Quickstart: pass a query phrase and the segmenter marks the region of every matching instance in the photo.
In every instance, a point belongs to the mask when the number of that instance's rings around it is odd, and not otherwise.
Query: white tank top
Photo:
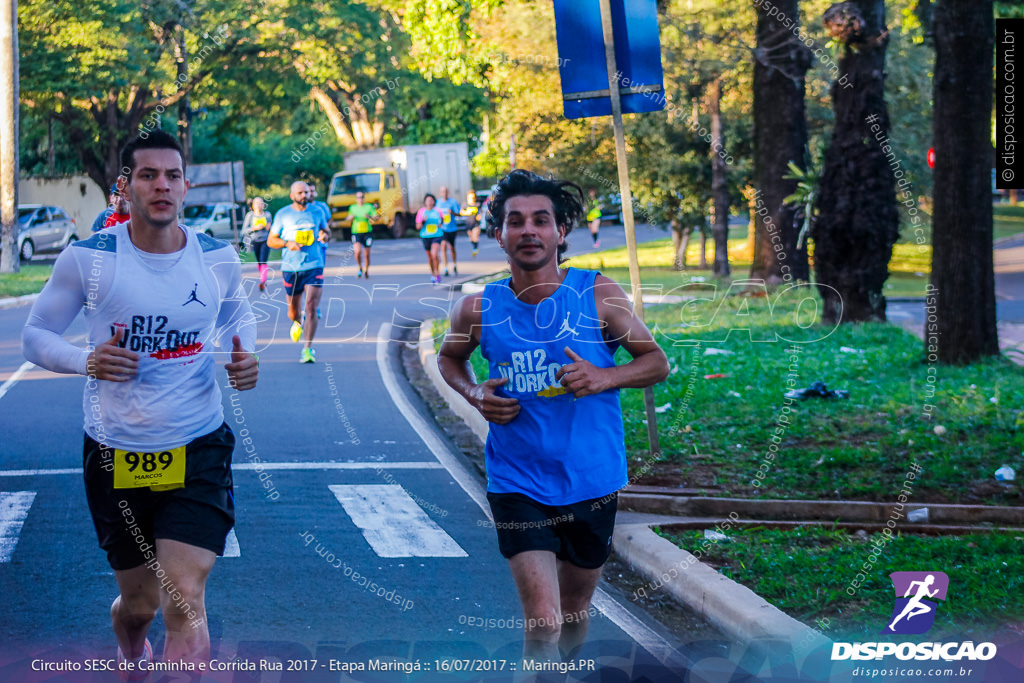
[[[225,295],[203,256],[203,241],[190,229],[182,229],[187,238],[185,248],[172,254],[152,254],[138,251],[129,237],[126,223],[103,231],[116,238],[116,258],[107,260],[104,265],[115,269],[110,289],[94,309],[84,309],[90,346],[107,342],[119,327],[125,331],[120,345],[139,354],[138,375],[126,382],[87,380],[83,401],[86,432],[95,440],[117,448],[148,451],[175,448],[218,428],[224,419],[212,348],[220,303]],[[103,251],[113,251],[108,243]]]

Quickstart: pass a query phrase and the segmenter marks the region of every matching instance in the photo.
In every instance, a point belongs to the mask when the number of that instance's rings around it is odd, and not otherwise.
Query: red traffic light
[[[935,163],[935,151],[933,147],[928,149],[927,156],[927,163],[929,168],[934,169]]]

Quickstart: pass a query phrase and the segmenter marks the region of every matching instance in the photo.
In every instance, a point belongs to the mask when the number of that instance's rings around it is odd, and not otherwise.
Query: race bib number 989
[[[153,452],[140,452],[115,449],[114,468],[114,489],[151,487],[155,490],[164,490],[178,488],[184,485],[185,477],[185,445],[177,448]]]

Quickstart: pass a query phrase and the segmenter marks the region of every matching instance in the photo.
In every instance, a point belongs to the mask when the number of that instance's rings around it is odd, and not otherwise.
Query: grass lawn
[[[654,389],[663,457],[654,461],[648,453],[641,390],[622,390],[622,400],[632,483],[701,489],[714,496],[895,501],[902,475],[913,461],[925,468],[911,501],[1024,505],[1020,482],[995,482],[993,472],[1005,463],[1024,473],[1024,370],[999,357],[964,367],[929,366],[921,340],[890,324],[845,325],[832,330],[817,325],[819,299],[808,286],[770,299],[760,296],[724,296],[725,289],[706,282],[692,288],[706,299],[648,307],[645,318],[671,362],[672,375]],[[850,392],[849,400],[812,399],[788,405],[783,395],[790,388],[803,388],[816,380]],[[478,378],[486,378],[486,365],[477,357],[473,359]],[[620,349],[618,363],[629,357]]]
[[[52,273],[52,266],[46,265],[21,264],[20,272],[16,274],[0,274],[0,298],[15,297],[39,292]]]
[[[684,271],[673,271],[674,254],[671,239],[664,239],[638,245],[638,260],[641,264],[640,277],[646,291],[661,287],[664,294],[679,286],[712,278],[710,270],[699,270],[694,267],[698,262],[699,246],[691,242],[687,250],[688,269]],[[929,278],[931,261],[931,246],[900,242],[894,245],[893,254],[889,264],[890,276],[886,282],[884,294],[888,297],[924,297]],[[581,268],[595,269],[624,284],[629,283],[627,250],[624,246],[599,252],[575,256],[569,260],[569,265]],[[745,238],[729,240],[730,262],[735,280],[747,277],[751,263]],[[713,259],[713,247],[708,247],[708,260]]]
[[[883,636],[878,633],[890,622],[894,592],[888,574],[894,571],[943,570],[950,578],[948,598],[938,608],[934,626],[928,633],[928,640],[983,640],[1010,625],[1019,631],[1024,615],[1024,554],[1020,553],[1024,532],[983,533],[961,536],[934,537],[914,535],[858,535],[835,529],[810,526],[793,530],[774,530],[761,527],[728,530],[730,540],[712,544],[701,560],[747,587],[790,615],[806,623],[828,623],[824,634],[834,640],[901,642],[907,636]],[[691,553],[702,546],[703,534],[699,530],[672,532],[657,531]],[[868,560],[876,546],[882,548],[875,563]]]
[[[998,239],[1022,233],[1024,233],[1024,205],[1014,206],[1007,204],[999,204],[994,206],[994,239]]]

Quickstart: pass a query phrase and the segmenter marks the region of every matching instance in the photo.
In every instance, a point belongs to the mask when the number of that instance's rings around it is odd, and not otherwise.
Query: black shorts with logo
[[[492,512],[497,533],[500,553],[507,559],[521,552],[535,550],[555,552],[557,558],[585,569],[600,568],[609,558],[617,508],[617,492],[601,498],[587,500],[567,505],[547,506],[521,493],[495,493],[488,492],[487,496]]]
[[[372,248],[373,239],[372,232],[367,232],[365,233],[352,233],[352,237],[353,243],[357,243],[367,248]]]
[[[297,296],[302,294],[305,287],[322,287],[323,283],[323,268],[313,268],[308,270],[296,271],[283,271],[282,275],[284,283],[285,293],[288,296]]]
[[[113,449],[106,449],[86,434],[83,453],[85,491],[100,545],[107,552],[109,565],[116,570],[128,570],[143,564],[155,556],[155,538],[169,539],[223,554],[226,538],[234,523],[233,483],[231,465],[235,437],[226,423],[214,431],[187,444],[185,484],[182,488],[156,492],[149,488],[113,489]]]

